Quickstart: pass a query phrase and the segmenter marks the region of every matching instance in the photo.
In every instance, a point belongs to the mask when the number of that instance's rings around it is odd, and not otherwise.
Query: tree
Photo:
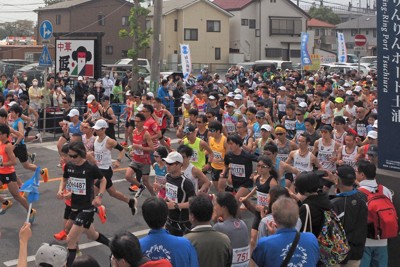
[[[137,82],[139,78],[138,57],[141,51],[149,46],[150,41],[150,37],[152,33],[152,29],[144,29],[144,23],[146,18],[150,11],[148,9],[141,7],[140,2],[143,2],[143,0],[134,0],[134,7],[132,7],[130,11],[129,22],[129,26],[130,30],[122,29],[119,32],[120,38],[125,38],[129,37],[132,38],[132,48],[128,50],[128,57],[133,59],[132,70],[132,77],[130,85],[130,89],[137,90]]]
[[[324,6],[322,6],[316,7],[314,4],[310,9],[308,13],[311,17],[316,19],[330,23],[335,25],[340,23],[341,21],[340,17],[335,13],[333,11],[330,7]]]
[[[60,2],[64,2],[66,0],[44,0],[45,7],[46,6],[47,6],[55,4]]]
[[[33,35],[34,33],[34,22],[30,20],[16,20],[18,21],[10,22],[6,22],[1,25],[0,30],[0,39],[3,39],[8,36],[15,36],[19,37],[28,36],[28,37]]]

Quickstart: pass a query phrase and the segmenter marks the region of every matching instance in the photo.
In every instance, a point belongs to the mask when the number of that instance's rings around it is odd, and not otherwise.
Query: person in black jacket
[[[339,265],[344,266],[359,266],[363,255],[367,234],[367,222],[368,212],[366,195],[354,188],[354,184],[356,179],[356,175],[354,169],[348,165],[343,165],[337,168],[338,182],[337,187],[341,193],[337,194],[335,198],[331,200],[334,210],[338,216],[344,228],[350,248],[350,251],[344,261]]]

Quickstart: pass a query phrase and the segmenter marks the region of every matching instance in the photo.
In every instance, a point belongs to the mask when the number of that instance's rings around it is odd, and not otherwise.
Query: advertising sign
[[[92,78],[94,77],[94,40],[56,40],[56,72],[63,72],[68,71],[71,77],[84,76]]]

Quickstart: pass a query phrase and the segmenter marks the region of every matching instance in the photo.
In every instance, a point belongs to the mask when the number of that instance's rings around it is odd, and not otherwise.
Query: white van
[[[292,62],[290,61],[272,60],[257,60],[256,62],[255,60],[254,68],[257,72],[265,70],[267,67],[271,67],[271,70],[278,69],[283,70],[287,69],[292,70],[293,68]]]

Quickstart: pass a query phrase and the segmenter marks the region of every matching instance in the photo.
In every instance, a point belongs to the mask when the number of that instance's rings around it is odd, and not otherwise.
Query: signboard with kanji
[[[92,78],[94,77],[94,40],[56,40],[56,72],[64,72],[68,71],[70,77],[84,76]]]

